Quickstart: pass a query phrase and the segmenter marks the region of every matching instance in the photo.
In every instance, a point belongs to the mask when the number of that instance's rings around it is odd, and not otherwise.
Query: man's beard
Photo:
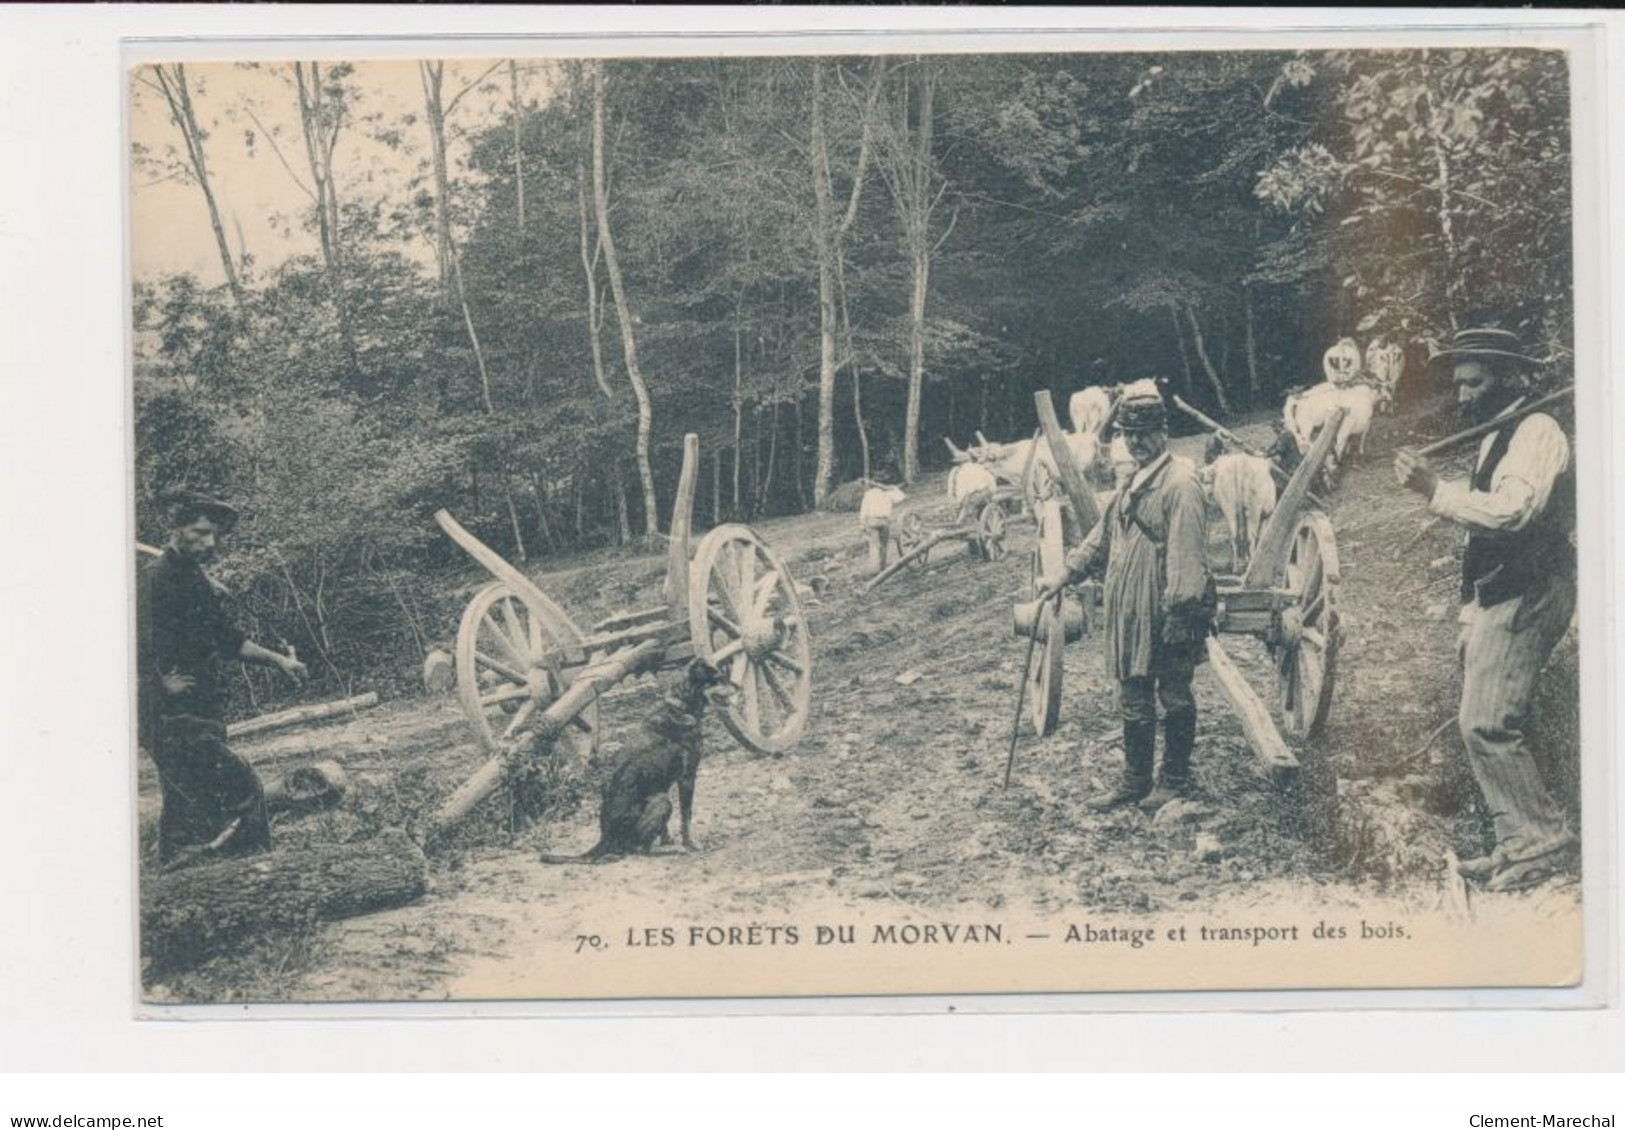
[[[1513,387],[1487,394],[1467,406],[1466,414],[1472,423],[1483,423],[1495,418],[1518,398],[1519,392]]]

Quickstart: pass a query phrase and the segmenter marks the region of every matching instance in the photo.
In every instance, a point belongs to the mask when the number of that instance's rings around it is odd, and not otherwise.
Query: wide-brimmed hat
[[[1167,426],[1167,411],[1161,394],[1154,381],[1147,379],[1134,382],[1125,389],[1116,406],[1115,423],[1119,430],[1134,432],[1165,430]]]
[[[206,517],[213,522],[221,532],[228,532],[236,525],[241,513],[234,507],[215,497],[195,491],[180,491],[172,494],[166,500],[171,520],[177,523],[188,520],[195,515]]]
[[[1429,358],[1430,365],[1446,360],[1454,361],[1482,357],[1514,362],[1523,366],[1539,366],[1541,361],[1525,353],[1522,341],[1515,332],[1497,328],[1482,327],[1462,330],[1453,335],[1448,347],[1435,351]]]

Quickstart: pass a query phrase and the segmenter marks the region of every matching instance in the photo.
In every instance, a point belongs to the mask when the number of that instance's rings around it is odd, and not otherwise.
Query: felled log
[[[173,971],[194,965],[253,932],[348,918],[403,905],[421,896],[427,888],[427,862],[419,847],[402,829],[391,829],[372,839],[357,843],[291,849],[225,860],[143,877],[141,885],[141,948],[153,971]]]
[[[336,701],[293,708],[288,710],[263,715],[230,724],[227,728],[228,739],[234,739],[300,725],[358,711],[377,705],[380,699],[374,691],[362,695]]]

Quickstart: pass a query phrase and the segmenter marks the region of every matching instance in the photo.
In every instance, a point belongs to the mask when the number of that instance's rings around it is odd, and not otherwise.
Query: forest
[[[134,269],[132,324],[137,537],[162,541],[163,497],[180,488],[208,490],[241,505],[246,519],[216,571],[261,636],[297,645],[324,693],[400,674],[451,631],[442,597],[467,567],[430,518],[443,506],[508,559],[534,565],[589,553],[658,550],[686,432],[698,433],[702,460],[695,519],[700,526],[829,508],[840,485],[862,478],[908,484],[949,460],[944,443],[1031,434],[1034,393],[1154,376],[1221,421],[1277,408],[1286,389],[1319,381],[1323,350],[1343,336],[1401,341],[1417,374],[1431,342],[1481,320],[1518,330],[1560,372],[1573,349],[1568,63],[1560,52],[1509,50],[417,61],[412,101],[373,88],[370,63],[149,64],[130,73],[133,104],[162,117],[164,137],[132,146],[132,193],[157,180],[184,183],[217,266],[206,273]],[[288,245],[247,246],[214,170],[244,149],[271,153],[303,204],[284,218]],[[362,146],[381,147],[410,175],[382,192],[355,161]]]

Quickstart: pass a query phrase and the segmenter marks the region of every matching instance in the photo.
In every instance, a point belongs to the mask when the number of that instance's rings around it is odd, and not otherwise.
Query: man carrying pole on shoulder
[[[1396,455],[1395,472],[1401,485],[1428,498],[1430,512],[1466,528],[1458,654],[1464,672],[1458,723],[1470,767],[1493,825],[1494,845],[1489,854],[1460,862],[1460,873],[1494,891],[1522,889],[1545,881],[1573,866],[1577,843],[1564,814],[1549,793],[1528,735],[1539,673],[1570,625],[1576,607],[1576,556],[1571,540],[1575,519],[1574,467],[1568,439],[1555,419],[1543,412],[1519,413],[1527,398],[1527,374],[1539,363],[1525,355],[1517,335],[1501,329],[1462,330],[1433,361],[1449,363],[1459,406],[1475,423],[1522,415],[1484,436],[1470,481],[1443,482],[1424,455],[1404,450]]]

